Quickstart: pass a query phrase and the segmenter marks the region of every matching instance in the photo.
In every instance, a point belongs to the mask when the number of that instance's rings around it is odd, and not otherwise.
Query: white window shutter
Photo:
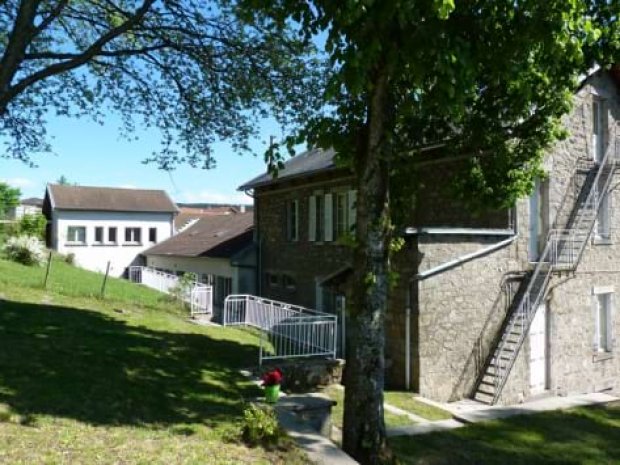
[[[348,193],[348,230],[352,232],[355,228],[356,222],[356,213],[357,191],[355,190],[350,190]]]
[[[309,197],[309,219],[308,223],[309,227],[308,232],[308,240],[312,242],[316,241],[316,197],[313,195]]]
[[[327,242],[333,241],[333,198],[332,194],[325,194],[324,201],[324,240]]]
[[[294,203],[295,223],[295,235],[294,240],[297,241],[299,240],[299,201],[295,199]]]
[[[600,327],[599,318],[599,306],[600,304],[598,295],[594,294],[593,296],[592,311],[594,327],[593,341],[593,345],[592,347],[594,352],[598,351],[599,347],[598,346],[600,338],[599,337],[599,331]]]
[[[614,329],[613,331],[614,324],[615,302],[615,294],[609,294],[609,307],[606,315],[607,319],[606,331],[607,329],[606,339],[607,345],[606,350],[611,352],[613,349],[615,344],[614,337]]]

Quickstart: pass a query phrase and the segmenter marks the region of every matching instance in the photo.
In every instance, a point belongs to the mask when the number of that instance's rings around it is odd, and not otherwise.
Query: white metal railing
[[[247,326],[261,329],[259,356],[259,364],[269,359],[296,358],[318,356],[336,357],[337,343],[337,316],[303,307],[250,295],[230,295],[225,299],[223,315],[223,324],[230,326]]]
[[[518,350],[507,350],[509,346],[519,349],[529,331],[529,327],[542,300],[553,271],[565,269],[573,269],[578,265],[592,231],[601,202],[608,190],[616,167],[620,142],[616,135],[609,145],[603,158],[598,164],[597,171],[587,196],[583,203],[576,206],[579,210],[572,225],[566,229],[558,229],[550,231],[543,251],[529,281],[528,285],[512,315],[494,354],[495,369],[493,403],[497,402],[517,356]],[[517,335],[517,339],[509,340],[508,335]]]
[[[129,266],[129,280],[133,282],[139,283],[167,294],[171,294],[172,290],[179,285],[180,279],[178,276],[163,272],[150,267],[136,266]],[[190,304],[190,314],[193,316],[204,314],[211,314],[213,311],[213,287],[198,282],[194,282],[181,297],[184,301]]]

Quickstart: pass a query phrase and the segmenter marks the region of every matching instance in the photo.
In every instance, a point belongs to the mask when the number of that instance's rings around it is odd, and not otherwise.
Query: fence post
[[[44,282],[44,288],[47,289],[47,285],[49,276],[50,274],[52,262],[52,251],[49,252],[48,260],[45,277]]]
[[[108,277],[110,269],[111,262],[109,261],[108,260],[106,268],[106,272],[104,278],[101,289],[101,296],[102,300],[105,296],[105,293],[107,282]]]

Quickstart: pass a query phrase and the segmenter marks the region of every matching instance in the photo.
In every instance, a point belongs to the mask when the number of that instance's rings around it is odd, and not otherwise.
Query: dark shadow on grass
[[[216,340],[205,335],[155,331],[142,327],[129,326],[122,321],[91,310],[58,307],[3,301],[0,305],[0,403],[5,402],[14,411],[22,415],[46,414],[75,419],[93,424],[120,425],[146,425],[161,426],[182,423],[202,423],[214,425],[240,414],[243,399],[257,394],[254,386],[240,379],[238,368],[256,357],[256,346],[224,340]]]
[[[389,440],[404,464],[442,465],[446,464],[477,465],[541,465],[615,464],[620,463],[620,405],[602,407],[586,407],[568,411],[560,411],[531,415],[518,416],[496,422],[485,422],[450,431],[411,437],[397,437]]]

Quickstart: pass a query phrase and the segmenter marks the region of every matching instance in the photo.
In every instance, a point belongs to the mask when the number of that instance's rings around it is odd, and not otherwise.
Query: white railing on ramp
[[[131,266],[129,269],[129,280],[138,283],[167,294],[171,294],[172,290],[179,285],[180,279],[178,276],[163,272],[149,267],[137,266]],[[213,291],[212,286],[206,285],[195,281],[192,286],[181,296],[184,301],[190,304],[190,312],[191,316],[207,314],[212,314],[213,310]]]
[[[323,356],[335,359],[337,346],[337,316],[303,307],[250,295],[230,295],[225,299],[223,317],[223,326],[242,326],[253,327],[261,330],[259,357],[259,365],[263,360]]]

